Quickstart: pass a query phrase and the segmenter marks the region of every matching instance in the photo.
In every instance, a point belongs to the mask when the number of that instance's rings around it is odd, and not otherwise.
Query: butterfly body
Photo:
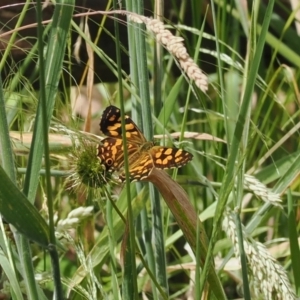
[[[161,169],[177,168],[183,166],[192,159],[192,154],[182,149],[159,146],[154,145],[153,141],[147,141],[143,134],[129,116],[125,115],[124,117],[125,123],[125,129],[127,142],[126,145],[128,157],[129,175],[131,181],[138,180],[143,180],[149,176],[154,167]],[[100,123],[100,130],[107,136],[98,147],[98,155],[101,161],[105,166],[107,170],[114,171],[120,171],[124,166],[124,147],[122,137],[121,114],[120,109],[114,106],[109,106],[104,111]],[[119,176],[120,180],[125,180],[125,173],[123,171]]]

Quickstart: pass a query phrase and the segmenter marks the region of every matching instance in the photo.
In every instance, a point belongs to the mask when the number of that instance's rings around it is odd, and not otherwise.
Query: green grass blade
[[[300,268],[300,259],[299,261],[300,253],[299,244],[298,240],[298,236],[296,220],[295,215],[295,208],[293,198],[289,189],[288,194],[288,215],[289,231],[288,229],[290,242],[291,256],[292,266],[295,283],[295,290],[297,295],[300,296],[300,276],[299,272]]]
[[[230,151],[220,192],[219,200],[217,206],[212,235],[212,237],[209,244],[208,255],[201,278],[201,286],[203,286],[205,281],[206,275],[211,262],[212,252],[218,231],[221,218],[229,195],[233,189],[235,180],[236,170],[236,163],[240,148],[240,144],[242,141],[242,137],[246,121],[245,121],[248,114],[249,108],[259,66],[266,37],[267,32],[271,18],[271,14],[273,10],[274,1],[270,1],[268,6],[261,33],[258,39],[257,47],[253,57],[250,68],[246,87],[242,103],[238,117],[233,137],[231,144]]]
[[[91,257],[92,265],[95,266],[101,265],[105,263],[105,259],[109,253],[108,232],[108,228],[104,228],[104,229],[99,238],[97,243],[90,252],[89,255]],[[113,235],[115,240],[120,240],[124,233],[124,229],[125,225],[123,221],[114,209],[112,214],[113,224]],[[133,198],[132,201],[133,219],[135,219],[141,211],[144,205],[142,201],[145,197],[144,190],[137,197]],[[126,216],[128,208],[127,201],[127,192],[124,188],[116,204],[119,210],[123,216]],[[81,265],[75,273],[73,279],[72,277],[72,282],[76,285],[80,283],[84,279],[87,274],[83,267]],[[131,187],[131,195],[134,195],[135,187],[133,184]]]
[[[162,289],[166,292],[168,291],[168,286],[166,268],[165,246],[163,232],[163,220],[159,194],[153,185],[149,185],[149,192],[151,204],[152,218],[153,226],[149,228],[147,215],[145,207],[141,216],[144,229],[151,231],[151,236],[149,231],[144,233],[148,238],[145,242],[146,246],[147,259],[150,270],[156,277],[156,279]],[[152,111],[150,100],[149,76],[146,53],[147,53],[144,33],[145,29],[145,24],[136,24],[135,27],[136,66],[138,77],[138,82],[134,83],[134,84],[139,86],[139,93],[141,100],[141,111],[137,110],[137,115],[140,115],[138,125],[142,125],[144,135],[150,140],[153,138]],[[136,1],[137,9],[137,13],[143,13],[143,8],[141,2]],[[153,291],[153,298],[157,299],[157,295],[155,287],[155,283],[152,283]],[[142,190],[140,184],[138,190]]]
[[[11,288],[13,292],[15,299],[20,299],[20,300],[24,299],[21,291],[17,276],[16,275],[7,258],[2,250],[0,250],[0,265],[8,279],[10,283]]]
[[[9,137],[8,126],[5,111],[5,103],[2,90],[2,84],[0,79],[0,112],[1,116],[0,120],[1,124],[0,135],[1,136],[0,151],[2,154],[3,165],[7,173],[4,170],[0,165],[0,172],[2,173],[0,185],[0,207],[1,212],[6,219],[11,221],[15,226],[19,230],[45,246],[48,242],[47,234],[48,228],[44,226],[45,222],[34,207],[29,202],[16,186],[15,165]],[[28,297],[37,298],[37,287],[34,278],[31,254],[28,240],[21,235],[16,235],[16,243],[22,266],[22,270],[18,270],[22,273],[26,285]],[[22,254],[23,246],[27,248],[25,260]],[[13,257],[10,252],[10,248],[8,247],[7,252],[12,259]],[[16,295],[19,293],[15,290]],[[11,284],[15,285],[12,281]]]
[[[126,146],[124,149],[124,167],[126,175],[126,189],[128,208],[128,214],[126,227],[125,231],[126,239],[122,246],[125,246],[122,251],[124,256],[124,280],[122,284],[125,298],[130,297],[133,299],[138,299],[138,291],[137,276],[135,256],[135,232],[133,214],[132,206],[131,201],[131,195],[128,169],[129,171],[128,154]],[[121,72],[121,59],[119,37],[119,25],[117,21],[115,21],[116,46],[117,66],[119,81],[118,85],[120,96],[120,102],[122,121],[121,119],[122,132],[125,132],[125,120],[124,116],[125,106],[123,94],[123,84]],[[126,135],[123,135],[123,144],[126,145]],[[114,0],[114,8],[116,8],[118,3]]]
[[[152,218],[152,228],[149,228],[151,233],[151,239],[149,233],[145,232],[146,236],[150,238],[146,243],[148,244],[147,251],[148,264],[150,269],[155,276],[157,281],[162,289],[166,292],[168,291],[168,286],[166,268],[165,246],[163,232],[163,219],[159,194],[153,185],[149,185],[149,192],[151,204]],[[150,140],[153,138],[152,113],[150,98],[150,91],[148,77],[148,69],[146,57],[146,52],[145,37],[143,33],[145,29],[145,25],[140,25],[136,30],[136,42],[137,64],[137,68],[139,76],[139,86],[140,96],[143,100],[141,103],[141,110],[139,115],[143,116],[142,121],[139,125],[142,125],[143,131],[146,137]],[[142,215],[144,225],[148,222],[146,211]],[[157,294],[153,287],[153,296],[156,300]],[[156,286],[153,282],[152,287]]]
[[[291,177],[292,179],[297,172],[297,169],[291,167],[294,165],[298,163],[300,155],[300,150],[298,150],[292,153],[288,153],[284,157],[280,157],[277,161],[276,159],[273,164],[269,165],[262,169],[257,172],[256,177],[258,179],[264,183],[267,184],[281,178],[286,176],[290,176],[289,170],[292,168],[294,174]]]
[[[3,216],[7,222],[12,224],[16,229],[25,235],[31,240],[36,242],[44,247],[46,247],[49,243],[49,230],[48,226],[46,222],[42,217],[37,210],[28,200],[25,196],[13,183],[9,178],[1,166],[0,167],[0,211]]]
[[[1,58],[0,67],[0,72],[3,70],[5,62],[7,61],[7,59],[9,56],[13,47],[18,34],[18,30],[15,30],[12,34],[10,39],[5,48],[5,51]],[[30,0],[26,0],[25,5],[24,5],[21,13],[15,26],[16,29],[18,29],[21,25],[25,17],[31,1]]]
[[[184,81],[184,77],[180,76],[179,78],[173,86],[166,99],[164,102],[163,110],[162,108],[158,117],[158,123],[156,126],[156,132],[159,134],[165,134],[165,124],[167,124],[170,119],[170,117],[174,111],[174,105],[175,105],[182,87]]]
[[[15,172],[13,154],[9,135],[9,129],[8,127],[6,114],[5,107],[4,95],[2,87],[2,81],[0,76],[0,162],[3,168],[7,173],[10,179],[14,182],[16,181],[16,177]]]
[[[58,85],[62,70],[62,65],[64,57],[66,45],[68,37],[71,19],[73,11],[73,0],[66,0],[56,6],[53,19],[52,28],[50,34],[45,63],[45,91],[47,102],[47,118],[46,123],[49,128],[51,118],[58,89]],[[41,101],[38,106],[35,123],[31,148],[30,150],[28,167],[25,179],[24,188],[24,193],[28,195],[28,200],[33,201],[35,196],[37,187],[39,183],[39,171],[41,167],[42,159],[44,151],[42,126],[43,119],[41,113]]]
[[[280,194],[284,192],[292,183],[299,175],[300,165],[300,154],[298,154],[294,161],[294,163],[290,165],[290,166],[286,171],[284,175],[278,180],[275,187],[274,186],[274,191],[275,191]]]

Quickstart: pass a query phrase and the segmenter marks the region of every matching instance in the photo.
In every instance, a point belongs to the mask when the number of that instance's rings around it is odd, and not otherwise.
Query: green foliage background
[[[298,53],[299,37],[295,23],[297,8],[290,10],[279,1],[268,1],[266,6],[260,1],[254,1],[244,8],[239,1],[208,2],[196,0],[190,1],[191,11],[185,0],[173,5],[174,12],[181,17],[178,24],[163,20],[175,34],[184,37],[187,50],[203,71],[208,73],[209,89],[204,95],[182,72],[175,76],[173,70],[176,63],[168,51],[155,48],[155,37],[148,32],[143,24],[128,22],[130,81],[120,70],[120,56],[112,62],[71,19],[74,9],[74,0],[58,1],[54,11],[52,21],[41,27],[41,2],[32,8],[27,0],[15,29],[16,34],[28,9],[37,9],[39,36],[16,73],[0,84],[0,211],[6,221],[12,224],[13,241],[1,222],[0,256],[2,292],[13,299],[51,299],[53,292],[58,299],[139,299],[144,292],[150,299],[186,299],[188,292],[197,300],[209,289],[208,299],[234,299],[240,297],[250,299],[256,288],[251,285],[253,276],[260,276],[259,271],[255,273],[251,267],[245,241],[263,243],[284,268],[295,294],[299,296],[299,271],[298,219],[300,154],[299,149],[299,75],[300,57]],[[91,154],[91,162],[86,168],[99,171],[94,151],[85,140],[99,143],[98,139],[80,131],[84,122],[72,116],[69,88],[57,92],[61,74],[68,71],[65,52],[70,52],[70,32],[76,30],[84,42],[114,70],[120,80],[117,85],[102,84],[106,94],[103,107],[113,103],[131,115],[149,140],[155,134],[181,132],[181,138],[171,141],[178,147],[183,147],[194,155],[193,161],[184,168],[168,172],[185,190],[209,237],[208,252],[203,268],[201,252],[202,245],[198,243],[194,254],[186,250],[186,240],[160,195],[151,184],[116,184],[100,174],[101,187],[97,189],[82,187],[67,189],[72,183],[65,178],[76,171],[76,160],[82,152]],[[245,174],[251,175],[281,197],[281,208],[254,196],[259,185],[245,186]],[[242,255],[237,258],[243,267],[231,271],[234,253],[227,227],[222,230],[221,223],[229,208],[233,214],[237,237],[235,244]],[[24,78],[24,71],[31,57],[36,58],[40,83],[40,92],[34,92],[30,78]],[[207,269],[214,258],[219,279],[226,293],[207,281]],[[140,12],[142,3],[132,0],[125,3],[128,11]],[[12,49],[8,46],[2,56],[0,67],[2,71]],[[122,52],[117,29],[113,34],[117,48]],[[202,133],[223,140],[222,142],[196,135]],[[258,257],[257,268],[264,265],[265,257]],[[101,115],[100,111],[88,119],[98,120]],[[171,145],[170,139],[163,139],[162,144]],[[263,274],[262,281],[273,282]],[[125,89],[129,91],[130,96],[122,96]],[[81,181],[81,177],[75,174],[72,178]],[[120,18],[115,14],[116,28]],[[122,241],[128,251],[122,252]],[[126,245],[123,236],[130,237]],[[72,216],[68,213],[79,207]],[[123,266],[121,252],[126,259]],[[16,37],[12,34],[10,46]]]

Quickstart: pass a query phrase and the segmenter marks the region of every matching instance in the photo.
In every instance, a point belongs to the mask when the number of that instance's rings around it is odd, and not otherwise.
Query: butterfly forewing
[[[103,133],[105,135],[110,137],[121,138],[122,138],[121,120],[120,117],[121,117],[119,109],[113,106],[108,106],[104,111],[102,115],[102,117],[100,121],[100,129]]]
[[[104,111],[100,123],[100,130],[107,136],[122,139],[122,132],[121,113],[120,109],[114,106],[108,106]],[[125,115],[124,118],[125,122],[125,126],[126,138],[132,143],[141,144],[147,141],[136,125],[129,116]]]

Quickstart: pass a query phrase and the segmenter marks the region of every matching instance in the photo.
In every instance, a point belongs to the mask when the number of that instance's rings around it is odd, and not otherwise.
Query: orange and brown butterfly
[[[129,176],[131,181],[137,181],[145,179],[149,176],[153,168],[163,169],[178,168],[183,166],[189,162],[192,158],[192,154],[182,149],[157,146],[151,141],[147,141],[143,134],[129,116],[125,115],[124,117],[125,123],[125,130],[127,141],[127,146],[129,169]],[[124,165],[124,149],[122,137],[121,112],[119,108],[111,105],[104,110],[100,123],[100,129],[107,138],[103,139],[101,143],[98,147],[98,155],[101,161],[109,171],[123,171],[118,177],[123,181],[125,180]]]

